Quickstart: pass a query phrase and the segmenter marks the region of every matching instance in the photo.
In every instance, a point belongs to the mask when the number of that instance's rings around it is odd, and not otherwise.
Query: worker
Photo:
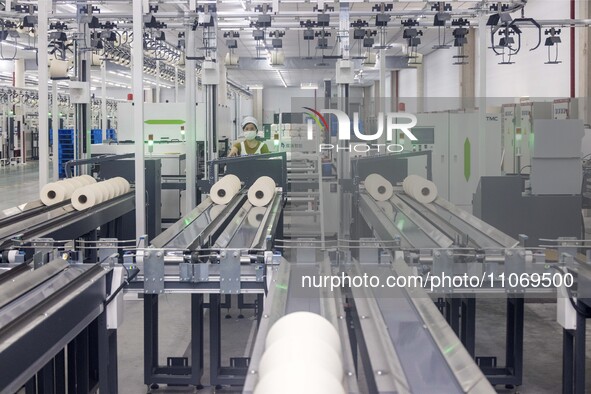
[[[228,156],[232,157],[235,156],[242,156],[265,153],[270,153],[267,145],[262,141],[258,141],[256,138],[258,130],[257,121],[253,116],[245,116],[241,124],[244,136],[244,140],[234,143]]]

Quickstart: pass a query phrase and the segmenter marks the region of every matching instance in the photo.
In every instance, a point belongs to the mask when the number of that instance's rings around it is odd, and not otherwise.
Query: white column
[[[59,134],[58,132],[59,128],[59,109],[58,104],[57,81],[53,79],[52,84],[52,134],[53,158],[52,165],[53,177],[54,181],[59,180],[59,144],[57,143]]]
[[[144,158],[144,118],[143,87],[143,61],[144,57],[142,40],[137,38],[143,37],[143,2],[139,0],[133,0],[133,34],[136,38],[132,44],[132,53],[133,63],[132,72],[133,94],[133,117],[135,148],[135,177],[136,237],[138,238],[146,233],[145,200],[145,181]]]
[[[47,121],[42,121],[49,112],[48,93],[48,54],[47,50],[48,44],[48,16],[50,0],[40,0],[38,3],[38,56],[38,88],[39,100],[38,104],[39,122],[39,185],[40,189],[49,182],[49,133]]]
[[[179,93],[178,70],[178,66],[175,66],[175,103],[178,103],[179,101]]]
[[[190,28],[185,30],[186,43],[186,47],[185,86],[186,124],[186,193],[185,197],[186,207],[186,213],[190,212],[197,204],[196,199],[196,186],[195,182],[197,170],[197,162],[196,123],[196,89],[197,85],[196,80],[195,60],[190,60],[187,58],[195,56],[196,33]]]
[[[107,135],[108,115],[107,114],[107,103],[106,80],[106,72],[107,74],[106,65],[106,61],[102,59],[101,66],[101,94],[102,98],[101,103],[101,128],[103,131],[103,139],[106,139]]]
[[[156,60],[156,71],[157,73],[156,78],[156,82],[155,97],[153,101],[153,102],[158,103],[160,103],[161,84],[160,71],[160,60]]]
[[[486,163],[487,151],[485,141],[486,125],[487,99],[486,74],[488,37],[486,24],[487,20],[487,16],[484,13],[479,19],[478,33],[479,37],[479,47],[478,51],[479,61],[479,89],[478,93],[479,121],[479,138],[478,143],[479,171],[481,177],[487,175]]]
[[[14,62],[14,86],[18,88],[24,88],[25,86],[25,60],[23,59],[16,59]]]

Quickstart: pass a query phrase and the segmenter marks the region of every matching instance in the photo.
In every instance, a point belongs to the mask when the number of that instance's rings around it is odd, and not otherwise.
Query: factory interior
[[[349,0],[2,0],[0,4],[0,394],[175,393],[314,394],[591,393],[591,340],[585,327],[591,313],[591,3],[587,0]]]

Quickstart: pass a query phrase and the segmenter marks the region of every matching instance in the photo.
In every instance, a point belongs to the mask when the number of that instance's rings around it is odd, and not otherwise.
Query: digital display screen
[[[414,127],[410,130],[418,140],[412,142],[412,144],[418,144],[422,145],[429,144],[435,144],[434,133],[434,127]]]

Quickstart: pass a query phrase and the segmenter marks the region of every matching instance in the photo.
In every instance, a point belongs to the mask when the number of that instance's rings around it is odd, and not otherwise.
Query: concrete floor
[[[562,329],[555,321],[556,307],[555,303],[534,304],[529,302],[525,307],[524,373],[523,386],[510,390],[500,386],[495,387],[499,393],[555,394],[561,392],[562,376]],[[178,387],[170,388],[163,386],[156,390],[150,390],[143,383],[143,356],[142,302],[137,300],[128,300],[125,304],[125,320],[118,333],[119,347],[119,388],[121,393],[189,393],[240,392],[237,388],[224,387],[221,391],[209,386],[209,370],[204,371],[202,384],[206,386],[203,390]],[[165,363],[165,356],[187,356],[189,343],[188,333],[189,296],[170,295],[162,298],[161,306],[161,362]],[[476,355],[481,356],[497,356],[499,365],[504,364],[505,322],[505,304],[503,300],[486,299],[477,301],[477,332]],[[230,356],[243,356],[248,353],[247,344],[251,343],[253,323],[253,311],[244,311],[245,319],[237,319],[238,311],[233,308],[230,312],[232,319],[222,319],[224,340],[222,346],[223,364],[227,365]],[[587,391],[591,393],[591,334],[587,333]],[[209,354],[206,349],[206,361]]]
[[[522,387],[512,390],[496,387],[500,393],[561,393],[562,368],[561,364],[562,350],[562,329],[555,321],[556,305],[552,303],[540,304],[527,304],[525,308],[524,379]],[[125,303],[125,320],[118,333],[119,347],[119,392],[129,394],[148,393],[148,389],[143,383],[143,318],[142,301],[127,299]],[[165,363],[165,356],[187,356],[189,343],[189,296],[169,295],[161,298],[160,308],[161,352],[161,363]],[[480,356],[497,355],[499,364],[504,363],[504,303],[500,300],[479,300],[477,312],[477,336],[476,353]],[[38,163],[30,163],[25,165],[0,167],[0,210],[38,199]],[[243,356],[248,354],[249,344],[254,333],[253,310],[244,310],[245,319],[238,319],[238,310],[230,310],[231,319],[222,319],[224,340],[222,347],[224,358],[223,364],[228,364],[229,356]],[[216,391],[209,385],[209,371],[205,370],[202,382],[206,387],[202,390],[183,388],[169,388],[165,386],[150,392],[159,393],[212,393]],[[591,339],[588,332],[587,337],[587,392],[591,392]],[[235,392],[240,390],[225,388],[216,392]],[[208,333],[206,321],[206,342]],[[208,360],[208,352],[204,357]]]

